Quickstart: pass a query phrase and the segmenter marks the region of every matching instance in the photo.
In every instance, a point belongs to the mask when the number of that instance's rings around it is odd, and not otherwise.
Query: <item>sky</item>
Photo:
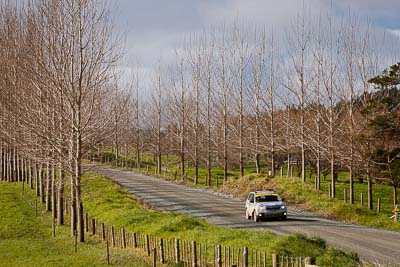
[[[242,20],[274,32],[279,34],[289,28],[298,14],[304,9],[311,15],[330,14],[338,20],[350,13],[356,15],[361,24],[370,25],[377,30],[385,30],[393,38],[397,38],[400,42],[400,0],[108,0],[111,5],[115,23],[119,33],[126,34],[126,41],[124,48],[123,59],[119,67],[124,73],[128,73],[132,66],[139,66],[140,71],[145,74],[147,85],[159,61],[165,66],[173,62],[176,50],[181,44],[183,39],[196,34],[200,34],[211,27],[224,24],[228,25],[236,20]],[[27,0],[9,0],[18,3]],[[393,61],[400,61],[400,58]]]
[[[384,29],[394,36],[400,37],[400,0],[278,0],[151,0],[113,0],[115,4],[116,24],[121,31],[126,33],[125,62],[139,61],[144,71],[151,72],[159,61],[167,64],[173,60],[174,52],[184,38],[193,34],[202,32],[212,26],[231,23],[236,19],[244,20],[255,25],[272,29],[276,32],[283,31],[290,26],[297,14],[305,8],[312,14],[331,13],[338,19],[350,12],[356,13],[361,23],[369,23],[379,29]]]

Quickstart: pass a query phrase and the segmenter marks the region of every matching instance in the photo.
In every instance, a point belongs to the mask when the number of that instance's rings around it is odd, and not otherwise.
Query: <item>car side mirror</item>
[[[285,198],[280,199],[282,200],[283,203],[285,200]]]

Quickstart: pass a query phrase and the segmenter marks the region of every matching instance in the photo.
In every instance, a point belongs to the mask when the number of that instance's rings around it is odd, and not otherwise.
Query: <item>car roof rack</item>
[[[267,188],[265,189],[258,189],[254,190],[254,192],[267,191],[272,191],[276,192],[277,191],[272,188]]]

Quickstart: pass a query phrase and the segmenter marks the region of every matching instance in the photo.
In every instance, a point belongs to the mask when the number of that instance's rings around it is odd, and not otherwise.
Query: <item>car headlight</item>
[[[281,208],[282,209],[286,209],[286,206],[282,205]]]
[[[267,208],[264,206],[260,206],[259,205],[258,210],[265,210]]]

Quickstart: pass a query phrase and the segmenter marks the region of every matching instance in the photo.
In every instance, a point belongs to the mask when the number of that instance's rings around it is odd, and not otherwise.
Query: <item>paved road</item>
[[[237,200],[205,190],[191,188],[155,178],[135,173],[98,166],[91,166],[89,171],[106,176],[123,186],[131,193],[135,195],[156,209],[188,214],[197,217],[204,218],[209,222],[220,226],[245,229],[259,229],[268,230],[280,234],[301,233],[311,236],[317,236],[326,240],[328,244],[343,250],[356,252],[362,260],[372,263],[388,264],[400,266],[400,232],[395,232],[368,228],[320,218],[310,213],[289,209],[287,221],[268,221],[256,223],[252,221],[245,220],[244,211],[244,202]]]

